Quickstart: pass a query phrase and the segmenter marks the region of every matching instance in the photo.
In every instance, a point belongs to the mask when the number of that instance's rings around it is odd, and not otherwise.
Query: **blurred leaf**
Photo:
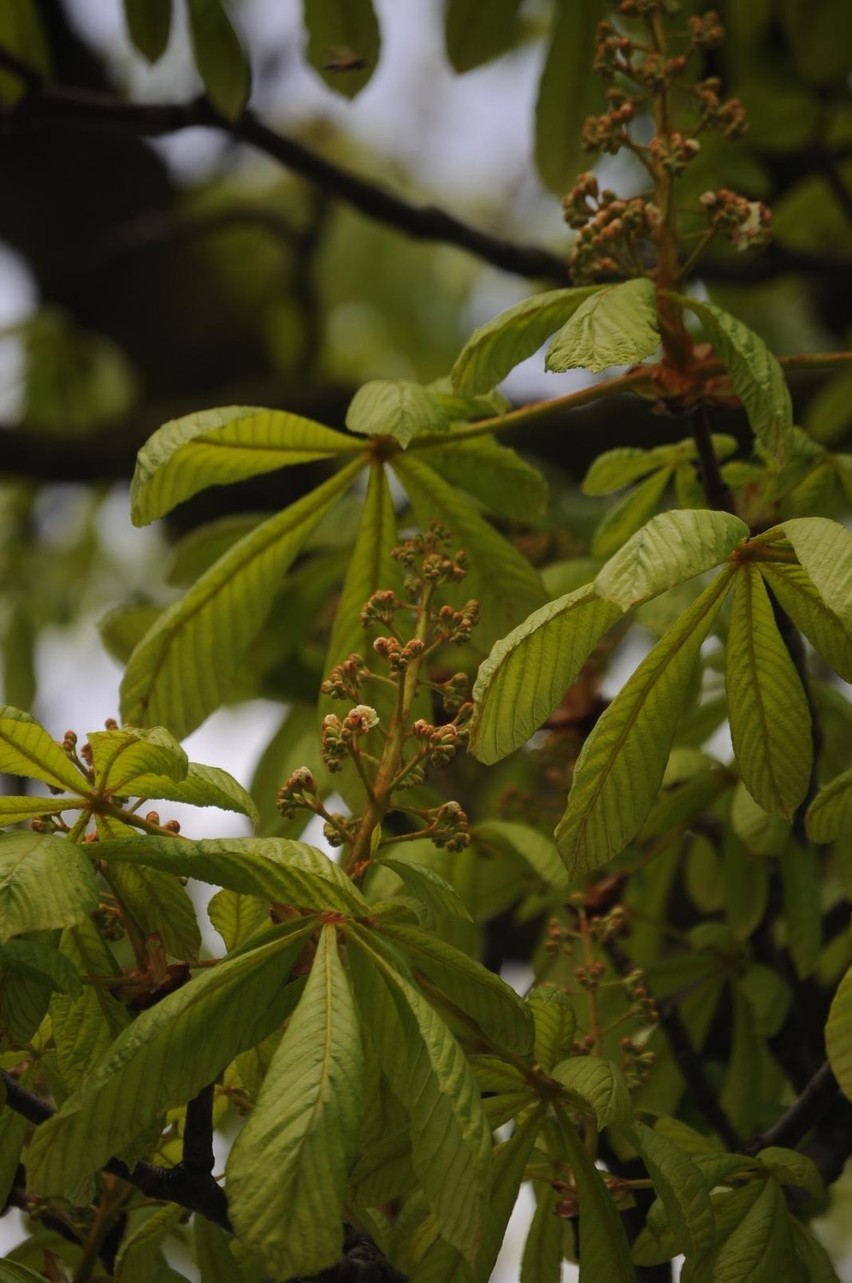
[[[829,1064],[844,1094],[852,1101],[852,968],[843,978],[833,998],[826,1027],[826,1046]]]
[[[546,509],[548,497],[548,486],[541,474],[515,451],[500,444],[491,437],[455,441],[450,434],[446,446],[429,445],[427,457],[429,464],[448,480],[474,496],[491,512],[504,519],[513,519],[527,523],[541,516]]]
[[[479,0],[446,0],[445,30],[447,55],[456,72],[466,72],[499,56],[514,44],[516,32],[516,16],[521,0],[491,0],[485,5]]]
[[[380,31],[372,0],[303,0],[304,21],[308,36],[307,60],[322,78],[328,88],[348,98],[354,98],[369,81],[376,67],[380,50]]]
[[[596,557],[609,557],[616,553],[625,543],[632,536],[656,514],[663,495],[672,477],[671,468],[658,468],[638,485],[629,490],[607,509],[595,532],[592,544],[592,551]]]
[[[124,0],[125,19],[131,40],[136,49],[152,64],[158,61],[164,53],[169,41],[172,13],[172,0]]]
[[[44,308],[24,328],[25,386],[23,421],[35,430],[59,434],[90,431],[120,422],[134,406],[138,392],[136,376],[123,352],[106,336],[81,330],[71,317],[57,308]]]
[[[852,768],[837,776],[821,789],[810,806],[807,815],[807,832],[810,840],[819,844],[823,844],[833,841],[842,834],[852,831]]]
[[[552,192],[561,197],[575,179],[582,164],[581,134],[585,116],[603,108],[602,86],[591,65],[597,24],[608,14],[606,0],[557,0],[556,14],[550,43],[538,89],[535,123],[535,158],[539,174]]]
[[[247,59],[237,35],[226,13],[223,0],[187,0],[191,42],[196,65],[212,107],[230,122],[237,119],[247,103],[251,86],[251,74]]]
[[[51,72],[49,53],[36,0],[6,0],[0,8],[0,45],[19,58],[36,72],[48,78]],[[25,91],[26,85],[24,79],[10,72],[0,70],[0,102],[13,104],[19,100]]]

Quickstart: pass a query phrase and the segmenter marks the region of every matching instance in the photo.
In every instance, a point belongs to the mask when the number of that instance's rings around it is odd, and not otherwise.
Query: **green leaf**
[[[826,1250],[810,1231],[797,1220],[792,1219],[791,1223],[794,1234],[795,1251],[806,1268],[808,1283],[842,1283]]]
[[[187,774],[189,764],[186,754],[171,734],[163,727],[154,727],[148,731],[126,728],[90,733],[88,737],[98,788],[111,793],[139,795],[133,785],[137,777],[151,774],[163,776],[175,781],[183,780]]]
[[[668,1224],[677,1236],[680,1247],[687,1260],[687,1278],[694,1278],[699,1263],[711,1253],[715,1242],[715,1223],[713,1209],[705,1179],[700,1169],[687,1154],[663,1134],[637,1121],[630,1133],[651,1176],[665,1209]]]
[[[460,587],[464,597],[476,598],[480,603],[480,623],[475,632],[475,641],[481,647],[490,647],[497,637],[505,635],[526,614],[541,604],[544,594],[539,576],[528,560],[481,517],[470,502],[421,460],[408,454],[395,456],[392,466],[405,488],[420,523],[425,529],[434,518],[451,531],[458,546],[463,547],[470,556],[471,572]]]
[[[562,327],[552,340],[546,356],[545,368],[553,373],[581,367],[598,373],[613,365],[638,363],[654,353],[660,342],[656,314],[654,285],[649,279],[639,278],[603,288],[590,297]]]
[[[812,581],[826,605],[838,618],[847,630],[852,631],[852,532],[838,522],[820,517],[808,517],[785,521],[782,528],[802,566]]]
[[[178,781],[162,775],[140,775],[131,780],[124,791],[135,797],[174,801],[201,807],[209,806],[246,815],[255,823],[259,823],[259,813],[251,796],[234,778],[221,768],[197,763],[190,763],[186,777]]]
[[[802,685],[787,649],[779,633],[761,575],[753,563],[745,562],[738,568],[732,604],[727,649],[726,680],[729,719],[735,755],[745,786],[763,809],[789,821],[808,790],[812,759],[809,707]],[[798,745],[795,754],[789,750],[792,744]]]
[[[375,1040],[385,1074],[398,1098],[411,1108],[412,1160],[443,1237],[470,1261],[475,1256],[487,1212],[487,1196],[491,1145],[490,1132],[482,1110],[478,1089],[462,1049],[438,1015],[371,932],[354,927],[347,933],[352,947],[353,978],[363,1020]]]
[[[130,39],[137,50],[152,64],[157,62],[166,50],[169,41],[172,13],[172,0],[124,0],[124,13]]]
[[[473,692],[475,710],[471,728],[470,751],[481,761],[490,765],[524,744],[549,716],[577,677],[601,637],[620,617],[620,609],[600,599],[591,585],[586,585],[538,609],[508,635],[497,642],[479,670]]]
[[[529,1012],[513,989],[495,974],[433,933],[385,919],[377,929],[383,937],[391,940],[406,956],[417,972],[421,972],[438,987],[442,995],[467,1013],[492,1042],[523,1055],[531,1050],[534,1037],[534,1027]]]
[[[98,845],[98,857],[112,864],[121,863],[146,866],[247,894],[261,896],[268,901],[282,902],[302,908],[326,909],[359,916],[369,914],[370,906],[352,882],[335,863],[326,856],[303,843],[278,838],[208,839],[197,840],[146,836],[121,840],[102,841]]]
[[[558,1062],[551,1071],[551,1076],[563,1086],[583,1106],[591,1110],[594,1115],[599,1132],[607,1127],[628,1125],[632,1120],[632,1110],[629,1094],[622,1075],[613,1062],[595,1056],[575,1055]]]
[[[268,1270],[282,1278],[314,1274],[335,1264],[341,1256],[343,1210],[348,1172],[355,1156],[362,1114],[363,1058],[358,1020],[347,976],[340,961],[336,930],[324,927],[305,990],[271,1062],[256,1106],[234,1145],[226,1167],[229,1209],[239,1236],[260,1256]]]
[[[2,795],[0,799],[0,825],[12,825],[32,818],[58,814],[66,810],[83,808],[86,804],[82,797],[51,797]]]
[[[163,424],[140,450],[131,488],[131,508],[134,525],[149,524],[210,485],[224,485],[297,464],[353,452],[361,447],[349,437],[305,418],[279,410],[234,406],[200,411]]]
[[[784,459],[793,424],[791,399],[781,366],[762,339],[740,321],[722,309],[691,297],[673,295],[677,302],[697,315],[718,357],[727,369],[736,392],[745,408],[752,430],[760,445],[780,462]]]
[[[0,706],[0,772],[40,780],[55,788],[78,794],[89,789],[86,777],[74,766],[68,756],[41,725],[28,714],[9,706]]]
[[[599,597],[617,604],[625,611],[673,586],[712,568],[724,561],[743,539],[748,537],[748,527],[737,517],[725,512],[689,509],[664,512],[653,518],[626,543],[602,568],[595,579],[594,588]]]
[[[461,393],[478,394],[490,391],[517,365],[537,351],[548,337],[568,320],[587,299],[600,292],[600,286],[549,291],[524,300],[475,331],[462,350],[451,372],[454,387]]]
[[[49,945],[32,940],[12,940],[0,946],[0,1029],[7,1033],[13,1045],[24,1046],[37,1030],[47,1011],[52,994],[57,991],[79,995],[81,986],[77,971],[65,956]]]
[[[447,54],[454,69],[462,74],[499,56],[514,44],[516,29],[516,15],[521,0],[490,0],[486,6],[479,0],[449,0],[446,7],[445,30]]]
[[[834,671],[847,682],[852,682],[852,627],[845,625],[829,607],[805,571],[799,566],[777,562],[759,561],[758,566],[772,593],[798,629],[802,632]]]
[[[730,583],[733,567],[725,568],[663,636],[602,715],[584,745],[576,764],[567,808],[556,830],[557,846],[572,876],[591,871],[619,853],[640,829],[652,805],[661,784],[678,717],[688,693],[700,649]]]
[[[544,889],[564,895],[571,889],[564,866],[558,856],[551,836],[546,836],[532,826],[514,821],[486,820],[475,825],[471,834],[474,845],[479,849],[492,847],[502,851],[507,850],[521,858],[541,882]]]
[[[0,1283],[44,1283],[45,1275],[41,1273],[37,1273],[24,1265],[8,1259],[0,1262]]]
[[[376,381],[365,383],[356,393],[347,411],[346,425],[352,432],[373,436],[390,436],[405,448],[413,438],[421,434],[447,431],[449,427],[448,417],[438,398],[420,384],[408,381]]]
[[[713,1267],[713,1283],[742,1283],[746,1279],[751,1283],[771,1283],[780,1276],[784,1278],[787,1265],[786,1254],[789,1246],[788,1211],[780,1185],[770,1177],[755,1201],[720,1248]]]
[[[98,907],[97,885],[91,859],[83,849],[63,838],[31,832],[0,833],[0,941],[31,931],[42,931],[75,924]]]
[[[130,1018],[126,1007],[115,998],[104,984],[84,985],[79,995],[54,994],[50,1009],[51,1029],[59,1068],[64,1086],[72,1089],[107,1050],[113,1041],[129,1023]],[[60,942],[61,953],[79,973],[120,979],[119,968],[90,919],[64,930]]]
[[[535,1027],[534,1059],[548,1074],[554,1065],[569,1056],[572,1050],[576,1025],[576,1018],[571,997],[560,987],[544,984],[528,994],[526,1001],[533,1015]]]
[[[816,1201],[825,1197],[825,1188],[818,1170],[813,1161],[804,1154],[792,1149],[774,1146],[758,1150],[756,1157],[765,1168],[783,1185],[791,1185],[807,1191]]]
[[[500,444],[490,437],[455,440],[450,435],[446,446],[428,446],[428,463],[444,477],[479,500],[490,511],[501,518],[528,522],[542,515],[547,506],[548,486],[540,472],[524,460],[513,450]]]
[[[563,1245],[566,1222],[557,1215],[558,1195],[551,1185],[534,1181],[536,1192],[536,1207],[528,1230],[522,1257],[519,1283],[560,1283],[562,1275]]]
[[[426,865],[405,856],[404,849],[392,848],[387,854],[379,854],[375,864],[391,869],[403,882],[407,891],[423,906],[425,919],[431,925],[448,914],[471,921],[471,916],[464,902],[451,884]]]
[[[662,463],[656,452],[635,447],[621,447],[605,452],[597,456],[590,467],[582,484],[582,489],[585,494],[597,496],[613,493],[659,469]]]
[[[258,897],[242,894],[226,888],[216,893],[209,902],[207,911],[211,924],[222,937],[229,952],[235,949],[256,932],[268,926],[270,921],[268,903]]]
[[[181,1210],[174,1205],[166,1205],[147,1212],[131,1214],[128,1230],[124,1233],[114,1266],[115,1283],[147,1283],[154,1278],[157,1283],[179,1283],[183,1276],[177,1274],[168,1266],[162,1249],[166,1239],[177,1231],[181,1216]]]
[[[852,1101],[852,967],[842,980],[832,1000],[825,1032],[828,1061],[841,1089],[848,1098]]]
[[[240,116],[247,102],[251,86],[251,75],[249,65],[239,39],[228,17],[222,0],[187,0],[191,42],[196,65],[208,98],[214,109],[229,121],[234,121]]]
[[[607,509],[595,532],[592,543],[592,552],[595,557],[609,557],[620,549],[630,537],[648,522],[656,513],[663,495],[672,477],[672,468],[665,467],[656,470],[636,487],[631,489]]]
[[[197,960],[201,945],[201,938],[194,905],[186,890],[173,874],[115,861],[110,870],[111,883],[125,911],[143,938],[156,933],[161,936],[167,953],[179,959]]]
[[[295,920],[278,929],[274,941],[226,960],[202,972],[153,1007],[141,1012],[49,1121],[37,1130],[29,1150],[28,1173],[33,1188],[45,1194],[59,1194],[99,1169],[113,1155],[120,1152],[167,1109],[183,1104],[216,1077],[239,1052],[256,1044],[279,1023],[286,978],[315,922],[309,918]]]
[[[246,1279],[230,1249],[232,1237],[216,1225],[202,1216],[196,1215],[193,1220],[195,1256],[200,1276],[206,1283],[246,1283]]]
[[[7,0],[0,8],[0,44],[12,54],[17,56],[36,72],[45,77],[50,77],[50,57],[36,0]],[[10,72],[0,71],[0,102],[14,105],[22,96],[26,87],[24,79]]]
[[[535,158],[538,172],[550,190],[561,197],[574,180],[583,163],[581,144],[582,125],[586,116],[603,109],[602,86],[592,67],[593,51],[597,24],[608,14],[604,0],[558,0],[553,31],[538,89],[535,122]]]
[[[852,831],[852,767],[832,780],[820,790],[807,812],[807,833],[810,840],[819,844],[825,844],[833,841],[842,834]]]
[[[134,725],[166,724],[180,738],[192,731],[219,705],[236,675],[246,649],[260,629],[271,608],[276,588],[310,533],[348,487],[362,464],[357,459],[315,490],[264,523],[232,547],[182,598],[163,613],[132,653],[122,684],[122,716]]]
[[[303,0],[304,20],[308,36],[307,59],[329,88],[350,99],[355,97],[368,82],[378,61],[380,49],[380,30],[371,0]]]
[[[580,1223],[583,1228],[583,1240],[580,1261],[579,1283],[635,1283],[635,1275],[621,1219],[599,1173],[575,1129],[560,1108],[556,1117],[560,1147],[572,1170],[578,1193]]]

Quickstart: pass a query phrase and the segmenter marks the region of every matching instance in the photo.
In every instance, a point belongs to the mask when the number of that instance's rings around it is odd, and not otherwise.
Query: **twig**
[[[709,507],[714,509],[726,511],[736,515],[736,506],[733,494],[722,476],[712,439],[712,425],[709,411],[706,405],[699,405],[690,416],[690,424],[699,459],[701,479]]]
[[[754,1154],[760,1150],[772,1146],[794,1148],[806,1135],[840,1096],[840,1090],[830,1066],[826,1060],[816,1072],[791,1106],[763,1135],[746,1144],[744,1152]]]

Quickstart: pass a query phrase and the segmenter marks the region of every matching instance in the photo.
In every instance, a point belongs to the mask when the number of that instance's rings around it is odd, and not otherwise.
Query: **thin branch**
[[[753,1154],[764,1148],[775,1146],[794,1148],[817,1123],[840,1096],[840,1090],[830,1066],[827,1061],[822,1064],[790,1107],[765,1133],[745,1146],[745,1152]]]
[[[732,492],[722,476],[712,439],[712,425],[709,411],[706,405],[699,405],[690,416],[690,424],[699,459],[701,479],[709,507],[713,509],[722,510],[737,515],[735,500]]]
[[[212,1115],[215,1092],[215,1086],[212,1082],[200,1091],[186,1106],[181,1165],[185,1172],[192,1175],[209,1177],[213,1170],[215,1161],[213,1146],[213,1130]]]

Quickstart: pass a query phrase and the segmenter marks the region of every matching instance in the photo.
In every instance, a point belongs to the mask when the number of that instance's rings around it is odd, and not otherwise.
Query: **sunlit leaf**
[[[186,777],[189,763],[186,754],[171,734],[163,727],[154,727],[148,731],[126,728],[95,732],[88,734],[98,788],[114,793],[139,795],[132,786],[136,777],[150,774],[163,776],[178,782]]]
[[[271,608],[280,581],[310,533],[348,487],[361,465],[360,459],[243,538],[196,582],[186,595],[163,613],[131,654],[122,685],[122,714],[126,721],[141,725],[166,724],[179,738],[189,733],[218,706],[234,679],[246,649],[260,629]]]
[[[211,485],[224,485],[292,465],[358,451],[359,443],[341,433],[286,411],[237,406],[203,410],[166,423],[150,437],[139,453],[131,489],[132,519],[137,526],[154,521],[188,498]]]
[[[663,636],[602,715],[584,745],[576,764],[567,809],[556,831],[557,846],[572,877],[598,867],[620,852],[641,827],[661,784],[678,717],[689,690],[700,649],[730,583],[733,567],[725,569]]]
[[[61,813],[66,810],[81,809],[87,804],[83,797],[49,796],[29,796],[1,795],[0,800],[0,825],[10,825],[33,818]]]
[[[438,398],[420,384],[408,381],[383,381],[375,380],[362,385],[356,393],[347,411],[346,426],[355,433],[377,436],[390,436],[405,448],[415,436],[449,430],[449,419]]]
[[[625,610],[721,563],[748,534],[748,527],[738,518],[726,512],[688,509],[664,512],[653,518],[634,535],[599,571],[594,586],[598,596],[615,603]]]
[[[608,14],[604,0],[558,0],[552,36],[539,85],[536,107],[535,156],[538,171],[549,189],[561,197],[570,186],[582,165],[581,134],[585,117],[603,108],[602,84],[592,69],[592,55],[597,24]]]
[[[212,107],[229,121],[235,120],[241,113],[248,99],[251,86],[251,73],[245,53],[227,14],[222,0],[187,0],[191,44],[197,68]]]
[[[553,338],[547,352],[545,365],[547,370],[557,372],[578,368],[599,372],[613,365],[637,363],[654,353],[660,342],[656,316],[654,285],[649,279],[639,278],[603,288],[583,303]]]
[[[474,332],[457,359],[452,372],[453,383],[459,392],[473,394],[489,392],[518,364],[536,352],[550,335],[567,321],[587,299],[600,291],[600,285],[550,291],[523,300]]]
[[[348,98],[354,98],[370,79],[378,62],[380,47],[380,32],[372,0],[303,0],[304,21],[308,36],[307,59],[329,88]]]
[[[475,710],[471,731],[471,751],[482,762],[493,763],[524,744],[557,706],[604,633],[621,617],[619,608],[599,598],[590,584],[541,607],[495,645],[480,668],[473,691]]]
[[[0,770],[10,775],[38,779],[57,789],[78,793],[89,787],[86,778],[72,763],[69,757],[40,724],[28,714],[9,706],[0,706]]]
[[[209,806],[246,815],[256,824],[259,819],[257,808],[250,794],[229,774],[220,768],[198,763],[190,763],[185,778],[176,781],[160,775],[140,775],[130,781],[125,791],[131,795],[150,799],[174,801],[201,807]]]
[[[238,1053],[260,1041],[279,1021],[285,980],[315,922],[303,917],[278,928],[276,938],[262,947],[239,954],[195,975],[191,981],[138,1015],[50,1120],[38,1128],[29,1151],[28,1174],[34,1188],[43,1193],[60,1193],[99,1168],[112,1156],[134,1141],[143,1129],[169,1108],[183,1103],[214,1079]]]
[[[597,558],[609,557],[620,549],[630,537],[648,522],[656,513],[663,495],[672,477],[671,468],[659,468],[635,487],[631,489],[608,508],[595,532],[592,543],[592,552]]]
[[[40,931],[72,925],[85,917],[98,906],[97,884],[92,862],[86,850],[63,838],[40,833],[20,831],[0,835],[0,941],[31,931]]]
[[[835,672],[847,682],[852,682],[852,623],[846,624],[830,609],[810,578],[800,566],[770,561],[759,561],[758,566],[769,587],[783,609]]]
[[[323,928],[305,990],[274,1055],[256,1106],[234,1145],[226,1167],[229,1209],[240,1237],[259,1255],[268,1269],[282,1278],[314,1274],[334,1264],[341,1257],[343,1208],[347,1177],[355,1152],[361,1121],[363,1086],[363,1057],[356,1009],[338,951],[337,933],[332,926]]]
[[[172,0],[124,0],[124,11],[129,35],[135,47],[149,63],[156,63],[165,51],[168,44],[171,26],[172,8]]]
[[[729,718],[734,749],[744,783],[758,804],[771,814],[790,820],[807,791],[812,761],[809,708],[802,685],[788,651],[778,631],[762,577],[752,562],[742,564],[737,573],[728,635],[726,681]],[[796,753],[790,751],[791,743],[797,745]]]

